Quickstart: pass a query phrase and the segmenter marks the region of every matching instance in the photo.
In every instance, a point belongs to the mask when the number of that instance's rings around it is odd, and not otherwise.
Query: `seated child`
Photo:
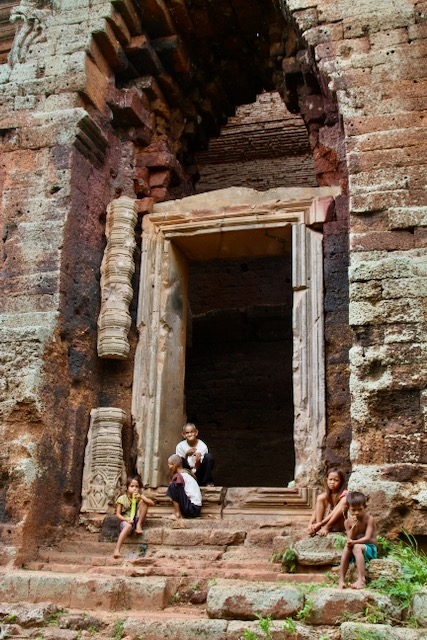
[[[344,472],[340,469],[331,469],[328,474],[325,481],[325,491],[318,496],[316,502],[315,510],[312,514],[308,528],[309,535],[313,536],[317,534],[324,536],[331,531],[344,531],[344,521],[347,510],[346,496],[347,494],[345,476]]]
[[[167,490],[167,494],[171,499],[173,503],[174,513],[170,518],[174,520],[182,519],[182,517],[189,518],[194,518],[200,516],[202,501],[201,491],[191,471],[183,468],[181,462],[181,456],[174,454],[168,458],[168,467],[172,474],[172,478]]]
[[[134,532],[138,534],[142,534],[142,528],[149,506],[154,506],[154,501],[147,497],[140,494],[140,482],[138,476],[132,476],[127,479],[127,489],[126,493],[119,496],[116,501],[116,516],[120,521],[120,532],[113,555],[116,559],[120,557],[120,550],[124,541],[130,534]]]
[[[192,470],[196,477],[199,486],[211,486],[214,484],[212,474],[214,463],[213,457],[208,451],[208,447],[202,440],[198,439],[198,431],[193,423],[187,423],[184,427],[182,433],[184,440],[179,443],[176,447],[176,454],[181,457],[181,463],[184,468]]]
[[[374,518],[366,512],[366,498],[363,493],[354,491],[347,494],[347,500],[349,517],[344,524],[348,539],[341,559],[339,585],[341,589],[345,588],[345,578],[350,563],[355,562],[357,567],[358,577],[351,587],[357,589],[361,589],[366,586],[365,571],[365,563],[377,557],[377,541],[375,533],[375,525]]]

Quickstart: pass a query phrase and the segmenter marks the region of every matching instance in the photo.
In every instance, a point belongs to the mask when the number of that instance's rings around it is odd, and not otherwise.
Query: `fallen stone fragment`
[[[318,536],[310,537],[306,537],[294,544],[293,548],[299,564],[304,565],[313,565],[317,566],[332,565],[339,565],[342,552],[336,547],[336,538],[337,534],[330,534],[324,537]]]
[[[52,603],[30,604],[32,603],[0,603],[0,618],[7,623],[12,623],[20,625],[23,627],[32,627],[41,625],[47,623],[63,609]]]

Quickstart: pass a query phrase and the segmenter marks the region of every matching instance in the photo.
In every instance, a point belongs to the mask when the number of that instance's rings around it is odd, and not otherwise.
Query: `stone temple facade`
[[[0,330],[1,334],[0,520],[21,524],[21,559],[39,542],[78,521],[80,509],[107,509],[125,473],[137,469],[147,486],[160,487],[166,483],[165,457],[173,451],[185,418],[195,421],[216,456],[216,483],[233,487],[284,487],[293,479],[297,487],[318,486],[327,467],[340,465],[350,474],[350,487],[366,491],[382,532],[398,533],[402,526],[418,537],[427,534],[427,226],[426,153],[427,3],[423,0],[111,0],[24,0],[0,4],[0,196],[2,237]]]

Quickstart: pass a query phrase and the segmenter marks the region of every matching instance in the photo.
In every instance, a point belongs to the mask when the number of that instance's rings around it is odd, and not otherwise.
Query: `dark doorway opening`
[[[281,487],[293,479],[295,460],[293,439],[291,254],[288,249],[283,255],[242,259],[220,259],[203,262],[191,262],[189,269],[189,312],[186,363],[185,390],[187,418],[198,426],[200,437],[206,441],[215,459],[214,477],[217,485],[240,487],[254,486]]]

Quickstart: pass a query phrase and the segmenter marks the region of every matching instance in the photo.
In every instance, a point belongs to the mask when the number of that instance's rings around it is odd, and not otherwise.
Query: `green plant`
[[[121,640],[123,636],[124,632],[124,621],[120,619],[115,620],[114,629],[114,636],[115,640]]]
[[[344,534],[338,533],[334,535],[333,540],[333,547],[339,551],[343,551],[346,545],[347,538]]]
[[[377,606],[368,604],[363,611],[363,615],[367,623],[374,624],[383,624],[389,622],[389,616]]]
[[[380,631],[372,629],[368,629],[361,626],[357,626],[355,632],[354,640],[385,640],[386,637],[385,634]]]
[[[288,633],[292,634],[296,633],[296,624],[294,620],[290,617],[287,617],[283,625],[284,630]]]
[[[179,591],[177,591],[170,597],[169,602],[172,605],[179,603],[181,598]]]
[[[209,583],[209,587],[212,587],[217,585],[217,580],[218,579],[215,578],[211,579]]]
[[[259,627],[264,634],[266,640],[271,640],[271,633],[270,629],[271,621],[271,615],[267,615],[265,618],[260,615],[261,614],[257,614]]]
[[[6,616],[5,621],[7,623],[12,624],[16,622],[17,620],[17,615],[13,613]]]
[[[265,617],[264,618],[261,614],[257,613],[258,625],[263,634],[262,636],[258,635],[255,631],[247,629],[247,627],[244,631],[243,640],[272,640],[271,630],[270,629],[271,621],[272,619],[270,614]]]
[[[418,549],[417,543],[414,537],[404,531],[403,534],[405,539],[391,545],[391,549],[387,557],[397,562],[399,566],[399,571],[397,577],[381,577],[371,583],[370,587],[387,594],[398,607],[402,610],[406,610],[407,615],[411,616],[411,605],[413,596],[427,584],[427,558],[426,554]]]
[[[379,558],[383,558],[387,556],[392,551],[393,547],[393,543],[389,540],[382,536],[377,536],[377,542],[378,556]]]
[[[307,621],[307,619],[311,614],[313,610],[313,601],[309,598],[307,598],[304,605],[302,609],[297,612],[297,619],[303,623]]]
[[[271,561],[277,563],[281,563],[283,570],[288,573],[295,573],[296,571],[297,560],[296,555],[292,546],[286,547],[280,552],[273,552],[271,557]]]

